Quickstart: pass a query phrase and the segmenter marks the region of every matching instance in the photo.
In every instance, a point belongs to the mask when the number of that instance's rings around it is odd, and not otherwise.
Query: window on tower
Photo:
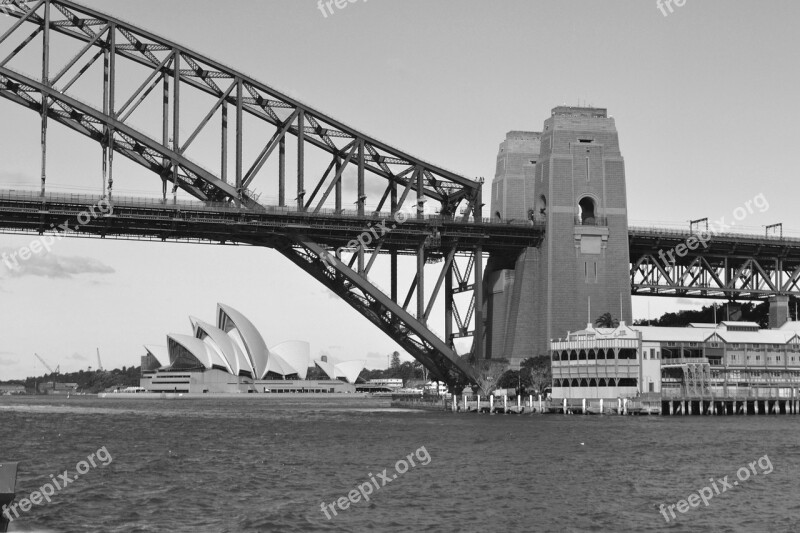
[[[584,197],[579,201],[580,215],[581,224],[586,225],[596,225],[595,210],[595,204],[593,199],[589,197]]]

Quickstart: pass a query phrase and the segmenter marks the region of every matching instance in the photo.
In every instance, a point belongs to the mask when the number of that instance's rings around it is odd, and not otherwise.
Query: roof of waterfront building
[[[796,321],[789,321],[783,324],[779,329],[783,331],[791,331],[800,332],[800,321],[794,320]]]
[[[630,327],[623,322],[616,328],[599,328],[589,323],[583,330],[568,333],[567,339],[557,339],[563,341],[595,340],[621,338],[629,338],[640,335],[643,342],[685,342],[689,343],[720,342],[735,344],[777,344],[800,343],[800,322],[788,322],[778,329],[760,329],[756,322],[742,322],[724,321],[718,324],[694,323],[687,327],[666,327],[634,325]]]
[[[758,323],[750,322],[740,322],[724,321],[712,328],[706,326],[696,327],[669,327],[633,326],[633,328],[641,332],[643,341],[648,342],[714,342],[715,338],[722,342],[737,344],[785,344],[791,342],[797,335],[797,330],[787,329],[759,329]]]

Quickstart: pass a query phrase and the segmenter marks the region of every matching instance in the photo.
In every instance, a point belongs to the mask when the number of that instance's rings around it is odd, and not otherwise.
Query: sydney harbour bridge
[[[486,338],[491,322],[485,303],[485,264],[490,257],[512,257],[541,245],[549,230],[546,216],[513,221],[485,217],[482,181],[455,174],[369,136],[246,75],[131,24],[67,0],[0,0],[0,5],[13,22],[0,38],[0,96],[32,111],[31,118],[41,123],[41,178],[34,191],[0,190],[0,232],[53,234],[68,221],[70,236],[248,245],[273,248],[347,302],[427,368],[434,379],[450,383],[458,379],[475,382],[476,363],[486,358]],[[800,293],[800,239],[719,233],[706,246],[666,264],[656,254],[684,243],[692,231],[628,227],[632,295],[750,300]],[[103,191],[95,196],[50,192],[47,177],[59,170],[47,167],[48,129],[56,123],[97,144]],[[149,172],[153,197],[137,198],[114,193],[115,156],[123,156]],[[192,157],[200,138],[214,144],[219,164],[213,168]],[[103,197],[113,206],[113,213],[88,220],[77,218]],[[256,186],[278,196],[276,201],[262,201]],[[471,348],[458,353],[456,339],[471,339]],[[259,146],[256,156],[246,158],[246,147]],[[430,327],[434,320],[445,325],[441,334]],[[378,271],[388,273],[383,284],[375,280]],[[401,276],[403,269],[414,268],[413,276]],[[189,109],[200,118],[187,118]]]

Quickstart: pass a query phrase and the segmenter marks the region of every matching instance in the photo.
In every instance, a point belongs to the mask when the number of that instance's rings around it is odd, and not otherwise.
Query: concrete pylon
[[[586,327],[587,310],[591,307],[591,319],[607,312],[629,324],[631,320],[630,270],[625,171],[614,119],[608,116],[606,109],[562,106],[554,108],[541,133],[510,132],[498,155],[497,174],[492,186],[492,216],[501,218],[532,219],[547,223],[547,232],[540,247],[527,249],[520,257],[493,256],[488,260],[485,275],[487,315],[493,331],[487,345],[493,358],[508,358],[512,367],[532,354],[549,354],[549,340]]]

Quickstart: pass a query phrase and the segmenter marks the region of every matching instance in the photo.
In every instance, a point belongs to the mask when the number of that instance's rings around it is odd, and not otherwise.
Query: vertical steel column
[[[226,100],[222,104],[221,115],[222,113],[221,138],[221,178],[223,182],[227,183],[228,159],[228,105]]]
[[[102,159],[102,193],[104,199],[107,193],[108,157],[108,141],[110,126],[104,124],[103,129],[103,135],[101,143]],[[104,76],[103,79],[103,114],[109,115],[109,90],[110,68],[110,50],[107,45],[103,51]]]
[[[481,183],[477,191],[474,210],[474,218],[476,223],[482,223],[482,210],[483,206],[482,199],[482,192],[483,182],[481,177]]]
[[[179,50],[174,49],[174,72],[173,105],[173,125],[172,148],[174,152],[179,154],[180,148],[180,80],[181,76],[180,71],[181,66]],[[173,200],[177,204],[178,179],[178,165],[175,161],[172,166],[173,174]]]
[[[454,266],[456,259],[454,258],[449,267],[445,279],[445,341],[448,346],[455,351],[453,336],[453,282]]]
[[[398,254],[396,249],[392,249],[390,252],[391,288],[390,287],[392,301],[396,303],[398,302],[398,281],[397,277],[398,267]],[[390,208],[393,219],[397,209],[397,186],[395,182],[390,183]]]
[[[365,216],[365,202],[366,198],[365,191],[365,178],[364,174],[365,166],[365,143],[363,139],[361,139],[358,144],[358,155],[357,192],[358,196],[357,201],[357,210],[359,216]]]
[[[357,212],[359,216],[365,216],[365,201],[366,197],[365,192],[364,176],[365,160],[365,144],[362,138],[358,143],[358,160],[357,183]],[[364,248],[362,245],[358,250],[358,267],[360,273],[364,272]]]
[[[417,218],[420,219],[424,218],[424,192],[423,188],[424,180],[424,170],[419,166],[416,170],[416,187],[417,199],[416,204],[417,214]]]
[[[304,209],[304,170],[305,126],[305,112],[301,109],[298,116],[297,153],[297,210],[302,212]]]
[[[167,71],[165,70],[163,74],[163,93],[162,110],[163,114],[162,125],[162,141],[164,147],[171,148],[169,141],[169,113],[170,97],[169,76]],[[167,172],[173,163],[164,158],[163,162],[162,179],[162,194],[164,203],[166,203],[167,185]]]
[[[49,99],[43,91],[41,98],[42,107],[41,112],[41,196],[44,197],[46,185],[47,138]],[[45,0],[44,7],[43,38],[42,84],[49,88],[50,33],[50,0]]]
[[[474,290],[475,292],[475,306],[474,310],[475,324],[475,332],[474,353],[476,361],[484,359],[485,350],[484,341],[484,326],[483,303],[483,263],[482,246],[477,246],[475,250],[475,258],[474,262],[475,276]],[[476,212],[480,211],[476,203]]]
[[[336,183],[335,188],[335,210],[337,214],[342,213],[342,177],[340,176]],[[336,163],[335,165],[336,175],[339,175],[342,164],[341,159],[337,154],[336,157]]]
[[[285,135],[282,135],[279,141],[279,206],[284,207],[285,205],[285,176],[286,156]]]
[[[236,159],[235,163],[236,167],[235,183],[237,194],[237,201],[240,206],[243,194],[242,186],[243,172],[243,100],[244,96],[243,91],[243,79],[237,78],[236,127]]]
[[[108,82],[108,109],[107,113],[112,119],[116,119],[115,104],[115,78],[116,56],[116,25],[112,23],[110,26],[109,42],[110,52],[110,58]],[[113,180],[114,139],[114,130],[111,126],[108,130],[108,137],[107,141],[108,149],[108,199],[112,200]]]
[[[424,316],[425,310],[425,292],[424,277],[425,255],[425,241],[423,240],[420,244],[417,251],[417,320],[425,324]]]

